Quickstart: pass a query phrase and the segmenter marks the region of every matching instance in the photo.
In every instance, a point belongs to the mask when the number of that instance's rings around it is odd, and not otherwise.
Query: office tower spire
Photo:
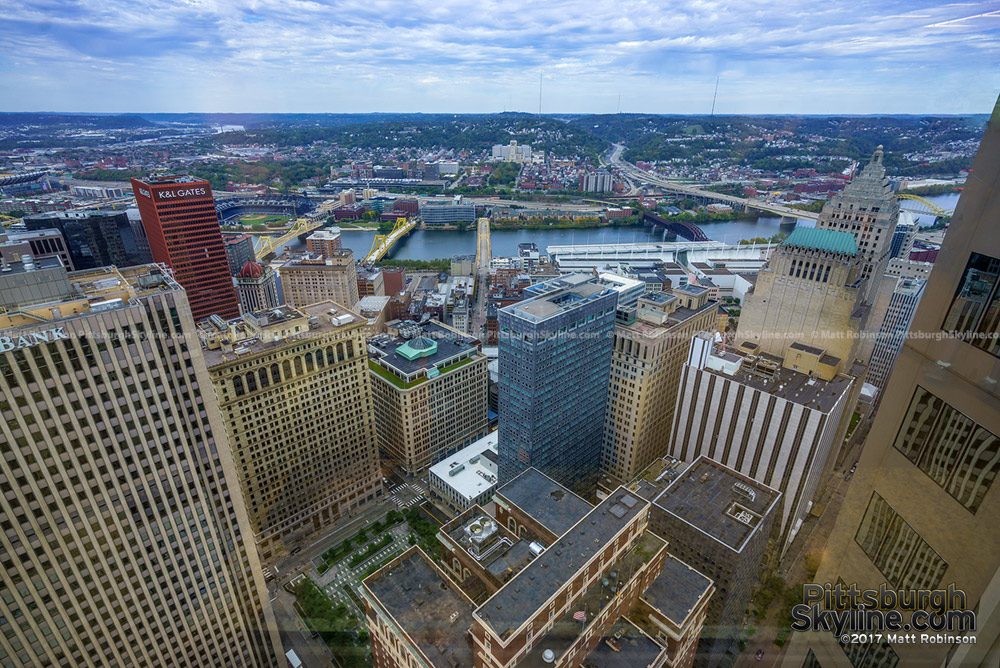
[[[834,230],[851,233],[854,237],[859,251],[860,267],[860,279],[867,281],[862,291],[862,298],[867,304],[873,302],[890,256],[893,235],[899,216],[899,204],[891,185],[886,177],[886,172],[883,162],[883,146],[879,145],[868,162],[846,187],[823,207],[816,225],[817,229]]]

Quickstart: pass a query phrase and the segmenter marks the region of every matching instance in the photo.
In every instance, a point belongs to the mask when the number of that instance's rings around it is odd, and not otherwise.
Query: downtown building
[[[684,286],[671,291],[647,293],[638,298],[633,308],[618,306],[615,326],[609,391],[601,459],[602,487],[612,487],[631,480],[654,460],[666,454],[671,433],[681,374],[691,340],[696,333],[714,331],[718,302],[708,299],[708,290],[694,286]]]
[[[210,392],[211,383],[199,346],[188,343],[196,328],[183,289],[160,264],[123,269],[111,267],[69,273],[57,265],[51,272],[13,267],[0,278],[0,294],[14,294],[7,281],[21,280],[18,305],[0,314],[0,437],[5,459],[0,478],[5,498],[0,514],[4,532],[0,548],[0,662],[5,666],[277,666],[281,648],[223,421]]]
[[[206,361],[227,431],[254,538],[263,562],[270,564],[317,533],[383,495],[375,437],[372,404],[364,339],[365,320],[330,301],[299,308],[283,306],[258,311],[229,322],[214,317],[200,323],[199,332]]]
[[[350,309],[359,299],[357,275],[353,252],[349,249],[334,249],[323,255],[307,253],[297,256],[281,265],[278,270],[282,293],[285,303],[296,306],[304,306],[324,301],[332,301]]]
[[[737,343],[749,342],[757,346],[760,352],[783,358],[789,345],[796,342],[820,349],[841,360],[853,360],[859,348],[862,334],[866,325],[868,309],[865,303],[866,282],[862,275],[862,254],[852,234],[844,231],[798,227],[786,238],[772,256],[767,266],[759,271],[755,284],[745,297],[736,335]]]
[[[896,278],[886,275],[883,283],[893,288],[888,297],[888,302],[882,316],[882,309],[877,309],[881,322],[875,338],[866,381],[879,390],[878,401],[887,383],[897,356],[905,341],[926,285],[926,281],[918,278]]]
[[[432,320],[423,325],[410,324],[401,328],[398,336],[382,334],[370,338],[368,348],[377,441],[384,461],[408,475],[416,475],[442,459],[473,443],[488,433],[488,380],[487,357],[481,352],[479,340]]]
[[[242,314],[253,313],[275,308],[279,305],[276,276],[272,268],[268,265],[263,265],[254,261],[248,261],[234,277]]]
[[[254,237],[248,234],[236,235],[228,234],[223,236],[223,243],[230,272],[233,275],[237,274],[245,266],[247,262],[256,261],[253,243]]]
[[[509,511],[522,527],[517,533],[476,505],[441,527],[437,537],[441,545],[441,567],[434,563],[419,547],[412,548],[363,581],[360,594],[365,599],[375,668],[402,668],[416,665],[437,668],[546,668],[690,667],[714,587],[711,580],[667,552],[667,543],[649,530],[650,502],[621,486],[595,507],[531,467],[498,491],[507,499]],[[544,521],[559,532],[536,535],[523,528]]]
[[[710,334],[699,334],[693,338],[676,393],[677,401],[673,434],[669,442],[669,455],[686,462],[703,455],[782,493],[781,502],[775,507],[774,528],[778,556],[783,555],[810,511],[823,473],[833,462],[845,435],[860,388],[856,377],[863,372],[860,368],[843,374],[844,362],[822,351],[796,342],[790,345],[783,359],[756,351],[750,343],[731,351],[717,347]]]
[[[187,292],[193,316],[196,322],[215,314],[227,319],[239,317],[239,304],[222,238],[210,183],[187,176],[167,176],[131,180],[137,204],[151,252],[155,261],[169,266],[177,280]]]
[[[743,634],[744,620],[752,594],[758,588],[764,568],[765,553],[781,496],[781,492],[702,455],[688,466],[672,457],[656,462],[630,486],[642,498],[651,501],[649,525],[651,530],[671,545],[671,554],[713,581],[717,593],[709,603],[694,663],[698,668],[714,668],[731,665],[739,652],[738,644]]]
[[[845,186],[844,190],[834,196],[823,206],[816,224],[816,229],[846,232],[854,235],[860,262],[860,279],[866,281],[862,296],[864,303],[873,303],[888,261],[893,255],[895,232],[900,213],[899,203],[894,191],[886,176],[883,160],[883,147],[879,145],[866,166]],[[896,239],[901,247],[906,239]],[[912,217],[907,215],[906,223],[912,222]]]
[[[995,666],[1000,646],[1000,494],[995,481],[1000,468],[1000,294],[1000,238],[995,231],[1000,208],[1000,101],[995,108],[916,313],[911,332],[896,359],[854,477],[823,554],[815,582],[855,584],[862,591],[884,584],[891,589],[943,589],[952,585],[966,594],[966,608],[977,612],[977,631],[942,631],[945,636],[940,643],[901,642],[884,634],[873,642],[843,644],[829,632],[794,633],[782,666],[789,668],[854,668],[865,666],[972,668]],[[952,642],[947,636],[975,635],[975,643]],[[903,622],[910,622],[910,613],[903,612]]]
[[[26,216],[23,221],[28,233],[57,229],[65,241],[65,253],[59,250],[68,270],[92,269],[112,265],[122,267],[151,262],[150,254],[141,247],[144,242],[143,235],[133,228],[126,213],[119,211],[57,211]],[[39,244],[38,250],[45,250],[45,244]]]
[[[596,489],[601,459],[618,297],[617,288],[586,274],[572,274],[531,286],[524,291],[527,298],[499,310],[499,384],[498,388],[500,483],[507,482],[529,467],[534,467],[576,492],[588,495]]]
[[[306,238],[306,248],[309,253],[320,255],[325,257],[330,256],[334,256],[336,251],[342,249],[341,231],[339,227],[328,227],[330,228],[321,229],[314,232]]]

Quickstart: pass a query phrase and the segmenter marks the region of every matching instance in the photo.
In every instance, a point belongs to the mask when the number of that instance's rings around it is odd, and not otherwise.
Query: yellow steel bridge
[[[901,200],[915,203],[904,207],[907,210],[916,213],[927,214],[937,216],[951,216],[954,210],[948,210],[941,207],[932,201],[924,197],[918,195],[902,193],[898,193],[897,198]]]
[[[399,217],[396,221],[395,226],[389,234],[377,234],[374,239],[372,247],[370,251],[362,261],[366,264],[373,264],[387,255],[389,251],[398,240],[415,228],[416,224],[416,220],[409,220],[404,217]]]
[[[263,261],[268,255],[275,254],[277,249],[300,235],[309,233],[321,227],[326,223],[321,219],[312,220],[305,218],[299,218],[294,220],[290,229],[278,237],[262,235],[256,237],[254,243],[254,250],[255,258],[259,261]]]

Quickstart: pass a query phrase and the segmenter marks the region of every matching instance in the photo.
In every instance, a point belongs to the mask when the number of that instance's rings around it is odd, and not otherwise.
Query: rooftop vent
[[[738,481],[733,484],[733,491],[742,496],[749,499],[751,501],[755,501],[755,491],[747,484]]]

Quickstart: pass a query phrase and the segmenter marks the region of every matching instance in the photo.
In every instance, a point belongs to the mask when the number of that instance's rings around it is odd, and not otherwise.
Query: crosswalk
[[[407,490],[416,495],[422,495],[426,494],[426,489],[420,483],[414,482],[407,482],[389,488],[388,490],[389,494],[394,495],[403,490]]]
[[[421,503],[424,499],[420,497],[415,497],[405,502],[401,501],[398,497],[392,497],[392,501],[395,505],[401,509],[408,508]]]

